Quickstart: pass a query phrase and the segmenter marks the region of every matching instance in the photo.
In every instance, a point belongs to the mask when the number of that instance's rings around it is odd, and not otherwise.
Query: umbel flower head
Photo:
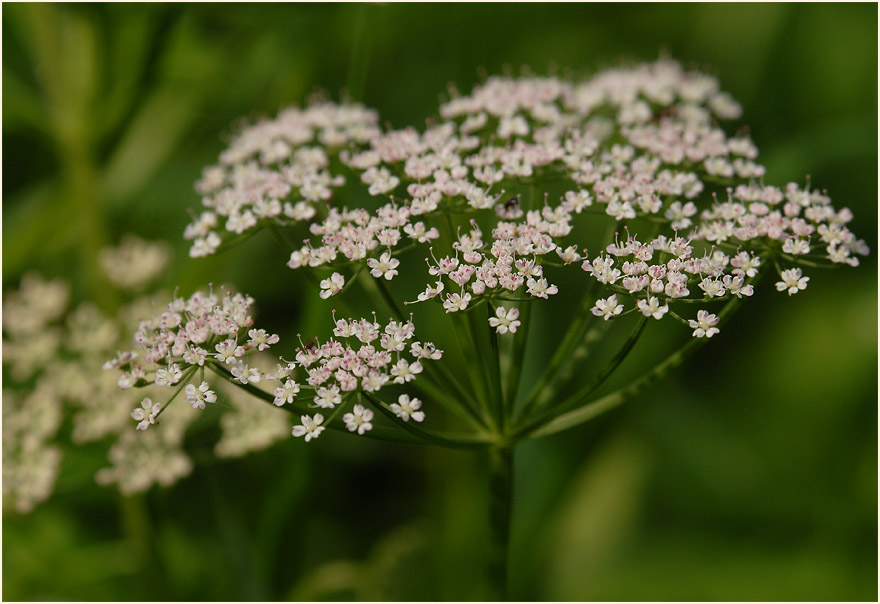
[[[205,293],[174,300],[162,314],[142,323],[135,337],[138,347],[107,364],[121,369],[120,388],[152,384],[181,391],[195,410],[216,399],[209,383],[193,375],[206,369],[299,418],[291,434],[311,442],[328,427],[359,434],[378,434],[380,414],[399,432],[442,444],[468,445],[468,439],[422,430],[422,401],[440,404],[469,425],[471,438],[481,442],[508,442],[562,428],[589,417],[589,396],[626,357],[647,323],[672,318],[698,343],[717,337],[730,310],[754,294],[764,273],[775,272],[775,288],[791,297],[809,285],[803,268],[857,264],[869,250],[848,228],[853,213],[834,207],[827,193],[808,184],[769,185],[752,139],[722,124],[740,118],[740,105],[710,76],[686,70],[674,61],[664,61],[605,70],[580,83],[553,77],[494,77],[465,95],[453,95],[423,130],[382,128],[377,113],[358,104],[324,102],[282,111],[277,117],[243,127],[195,185],[203,207],[184,231],[193,258],[218,253],[257,229],[266,229],[288,248],[287,267],[311,275],[317,296],[342,309],[352,287],[372,309],[372,319],[334,318],[333,337],[303,343],[271,372],[251,360],[279,342],[278,336],[253,327],[249,296]],[[534,304],[549,304],[560,295],[582,296],[579,310],[530,395],[520,391],[520,377]],[[575,370],[586,346],[612,325],[636,322],[636,327],[610,365],[592,372]],[[445,320],[441,347],[456,346],[458,366],[448,365],[435,344],[414,340],[417,313]],[[162,412],[150,404],[131,412],[140,427],[152,426]],[[382,312],[393,316],[385,325],[375,319]],[[350,194],[351,186],[362,186],[361,198]],[[406,304],[416,309],[407,319],[401,308]],[[424,372],[428,360],[437,361],[435,370]]]
[[[242,130],[197,184],[205,210],[186,230],[194,256],[206,255],[250,229],[307,223],[303,243],[292,248],[288,264],[293,269],[325,269],[319,296],[329,298],[345,290],[353,279],[405,279],[407,284],[426,284],[411,295],[414,302],[438,301],[447,313],[461,312],[487,301],[547,299],[559,292],[549,269],[583,270],[614,298],[614,306],[596,307],[609,320],[636,308],[652,318],[677,317],[674,303],[709,302],[752,295],[758,268],[773,268],[790,296],[807,287],[797,265],[855,264],[868,248],[846,228],[852,212],[835,209],[825,192],[791,183],[781,188],[765,183],[757,148],[746,134],[729,136],[719,123],[740,117],[740,106],[708,75],[685,71],[674,61],[664,61],[603,71],[583,83],[551,77],[491,78],[468,95],[454,97],[440,108],[440,118],[422,133],[414,129],[382,130],[376,113],[359,105],[322,103],[304,109],[292,108]],[[649,227],[588,251],[583,217],[615,223],[621,231],[630,224]],[[333,194],[347,179],[362,183],[375,202],[366,207],[347,207]],[[414,260],[410,248],[422,248],[427,267]]]

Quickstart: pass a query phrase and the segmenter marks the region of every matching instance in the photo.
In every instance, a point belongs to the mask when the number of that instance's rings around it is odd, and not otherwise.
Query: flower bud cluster
[[[110,247],[100,251],[99,260],[102,268],[112,283],[121,290],[138,291],[162,274],[170,258],[170,246],[164,242],[150,242],[133,235],[126,235],[117,247]]]

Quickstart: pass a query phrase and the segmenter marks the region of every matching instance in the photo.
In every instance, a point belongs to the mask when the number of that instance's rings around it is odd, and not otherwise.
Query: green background
[[[109,309],[116,303],[97,270],[96,251],[128,232],[173,243],[177,259],[163,282],[188,292],[209,282],[228,282],[255,296],[266,321],[308,331],[308,316],[282,251],[265,236],[216,259],[190,261],[180,234],[199,199],[191,189],[203,166],[213,163],[238,119],[269,115],[318,91],[363,101],[394,127],[424,124],[451,82],[465,92],[485,75],[519,70],[584,75],[625,60],[652,60],[663,53],[714,75],[740,102],[771,184],[811,181],[856,214],[851,226],[874,250],[858,269],[811,273],[810,288],[792,299],[764,287],[702,354],[626,406],[583,427],[517,449],[511,592],[516,600],[875,600],[877,596],[877,6],[873,4],[629,4],[43,5],[3,4],[3,288],[13,287],[30,268],[72,279],[75,299],[94,299]],[[329,434],[309,446],[290,440],[241,461],[198,463],[193,475],[173,487],[130,499],[91,484],[103,452],[87,447],[67,452],[56,496],[28,516],[3,516],[3,597],[8,600],[481,599],[484,595],[486,489],[484,462],[475,454],[381,444]],[[650,358],[650,338],[635,352]]]

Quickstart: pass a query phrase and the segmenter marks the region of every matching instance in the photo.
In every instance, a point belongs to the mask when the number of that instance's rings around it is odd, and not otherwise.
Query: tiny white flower
[[[789,296],[797,293],[805,289],[810,278],[802,276],[802,271],[799,267],[781,271],[782,281],[776,282],[776,287],[778,291],[788,291]]]
[[[317,406],[323,408],[332,408],[341,403],[342,399],[339,387],[335,385],[332,385],[328,387],[319,387],[316,391],[316,396],[313,398]]]
[[[422,422],[425,417],[425,413],[419,410],[422,404],[419,398],[414,398],[410,399],[409,395],[403,394],[398,397],[398,402],[390,405],[392,411],[400,418],[407,422],[411,418],[417,422]]]
[[[137,430],[145,430],[153,424],[162,406],[158,403],[153,404],[151,399],[148,397],[142,400],[141,407],[136,408],[129,414],[134,420],[139,422],[137,426]]]
[[[294,426],[292,430],[292,435],[295,437],[299,437],[304,436],[306,442],[318,437],[325,428],[321,425],[324,420],[323,416],[320,414],[316,414],[313,418],[306,415],[301,416],[301,425]]]
[[[467,307],[471,299],[471,295],[469,292],[462,295],[455,293],[447,294],[447,300],[443,301],[443,306],[447,313],[462,311]]]
[[[321,291],[319,295],[323,300],[339,293],[342,289],[345,283],[345,279],[341,274],[334,272],[330,278],[322,280],[320,283]]]
[[[282,406],[286,403],[292,403],[300,390],[300,386],[294,381],[288,378],[283,385],[275,389],[273,393],[275,397],[274,401],[273,401],[276,406]]]
[[[242,384],[257,383],[262,380],[262,375],[258,369],[254,367],[251,367],[240,361],[238,361],[229,372]]]
[[[528,293],[535,297],[539,297],[547,299],[549,295],[553,295],[557,293],[558,289],[556,285],[548,285],[546,278],[541,277],[540,279],[536,280],[530,276],[527,280]]]
[[[406,383],[415,379],[416,375],[423,371],[422,365],[417,361],[411,364],[406,359],[402,359],[391,368],[391,373],[394,377],[394,382],[400,384]]]
[[[280,337],[276,334],[269,335],[264,329],[252,329],[248,331],[249,338],[248,343],[249,344],[260,351],[267,349],[271,345],[278,343]]]
[[[694,329],[693,336],[699,338],[705,337],[710,338],[721,331],[716,326],[719,320],[717,316],[701,309],[698,313],[697,320],[689,320],[690,327]]]
[[[182,377],[182,372],[176,364],[172,363],[166,368],[157,369],[155,379],[155,384],[158,386],[169,386],[178,382]]]
[[[783,252],[795,255],[802,255],[810,253],[810,248],[808,240],[791,237],[786,240],[783,246]]]
[[[707,298],[717,297],[721,297],[725,295],[726,291],[721,280],[706,277],[699,283],[699,287],[703,290]]]
[[[379,259],[370,258],[366,261],[371,270],[371,275],[376,278],[384,277],[386,280],[390,280],[399,273],[396,269],[400,264],[399,260],[392,258],[389,252],[384,252]]]
[[[496,316],[488,319],[490,326],[496,328],[496,333],[500,334],[515,333],[522,322],[518,320],[519,312],[517,308],[506,309],[503,307],[498,307],[495,312]]]
[[[417,298],[419,302],[425,301],[438,295],[442,292],[444,288],[444,284],[438,280],[434,287],[428,286],[425,292],[420,293]]]
[[[197,389],[192,383],[187,385],[184,392],[186,400],[192,405],[193,409],[205,409],[205,403],[216,403],[216,394],[208,388],[211,386],[204,380]]]
[[[373,411],[369,409],[365,409],[362,405],[354,405],[352,412],[344,415],[343,420],[348,430],[352,432],[356,431],[361,435],[373,428],[371,421],[374,415]]]
[[[623,305],[618,303],[616,294],[614,294],[605,299],[601,299],[597,300],[594,306],[591,310],[592,314],[598,317],[602,317],[606,321],[619,314],[623,311]]]
[[[661,306],[658,298],[655,297],[651,297],[646,300],[640,300],[637,302],[637,306],[641,313],[646,317],[652,317],[659,320],[668,312],[669,308],[667,304]]]

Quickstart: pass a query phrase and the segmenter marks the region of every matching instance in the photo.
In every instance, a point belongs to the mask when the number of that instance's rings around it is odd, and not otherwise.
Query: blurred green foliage
[[[190,262],[180,235],[198,201],[191,184],[217,155],[238,119],[266,115],[319,91],[363,101],[396,127],[423,124],[450,83],[466,91],[485,74],[521,70],[582,74],[625,60],[650,60],[662,53],[718,75],[724,88],[740,100],[771,183],[802,182],[805,175],[857,215],[852,227],[876,252],[858,269],[815,274],[808,291],[791,300],[764,290],[699,357],[631,404],[578,430],[521,446],[517,453],[512,569],[513,598],[563,600],[869,600],[877,598],[877,8],[876,4],[388,4],[89,4],[3,4],[3,287],[13,286],[28,269],[71,278],[77,299],[94,299],[109,309],[115,304],[97,268],[96,251],[128,232],[173,243],[178,259],[164,281],[187,292],[208,282],[228,282],[256,297],[267,322],[307,332],[313,311],[300,305],[298,280],[282,264],[283,253],[270,238],[255,238],[236,253]],[[67,453],[55,497],[28,516],[3,515],[3,586],[5,599],[28,600],[480,599],[484,594],[486,492],[483,462],[477,455],[375,443],[329,434],[314,446],[290,441],[235,463],[199,460],[192,476],[172,488],[129,499],[91,483],[104,452],[85,447]],[[635,354],[651,358],[651,334]]]

